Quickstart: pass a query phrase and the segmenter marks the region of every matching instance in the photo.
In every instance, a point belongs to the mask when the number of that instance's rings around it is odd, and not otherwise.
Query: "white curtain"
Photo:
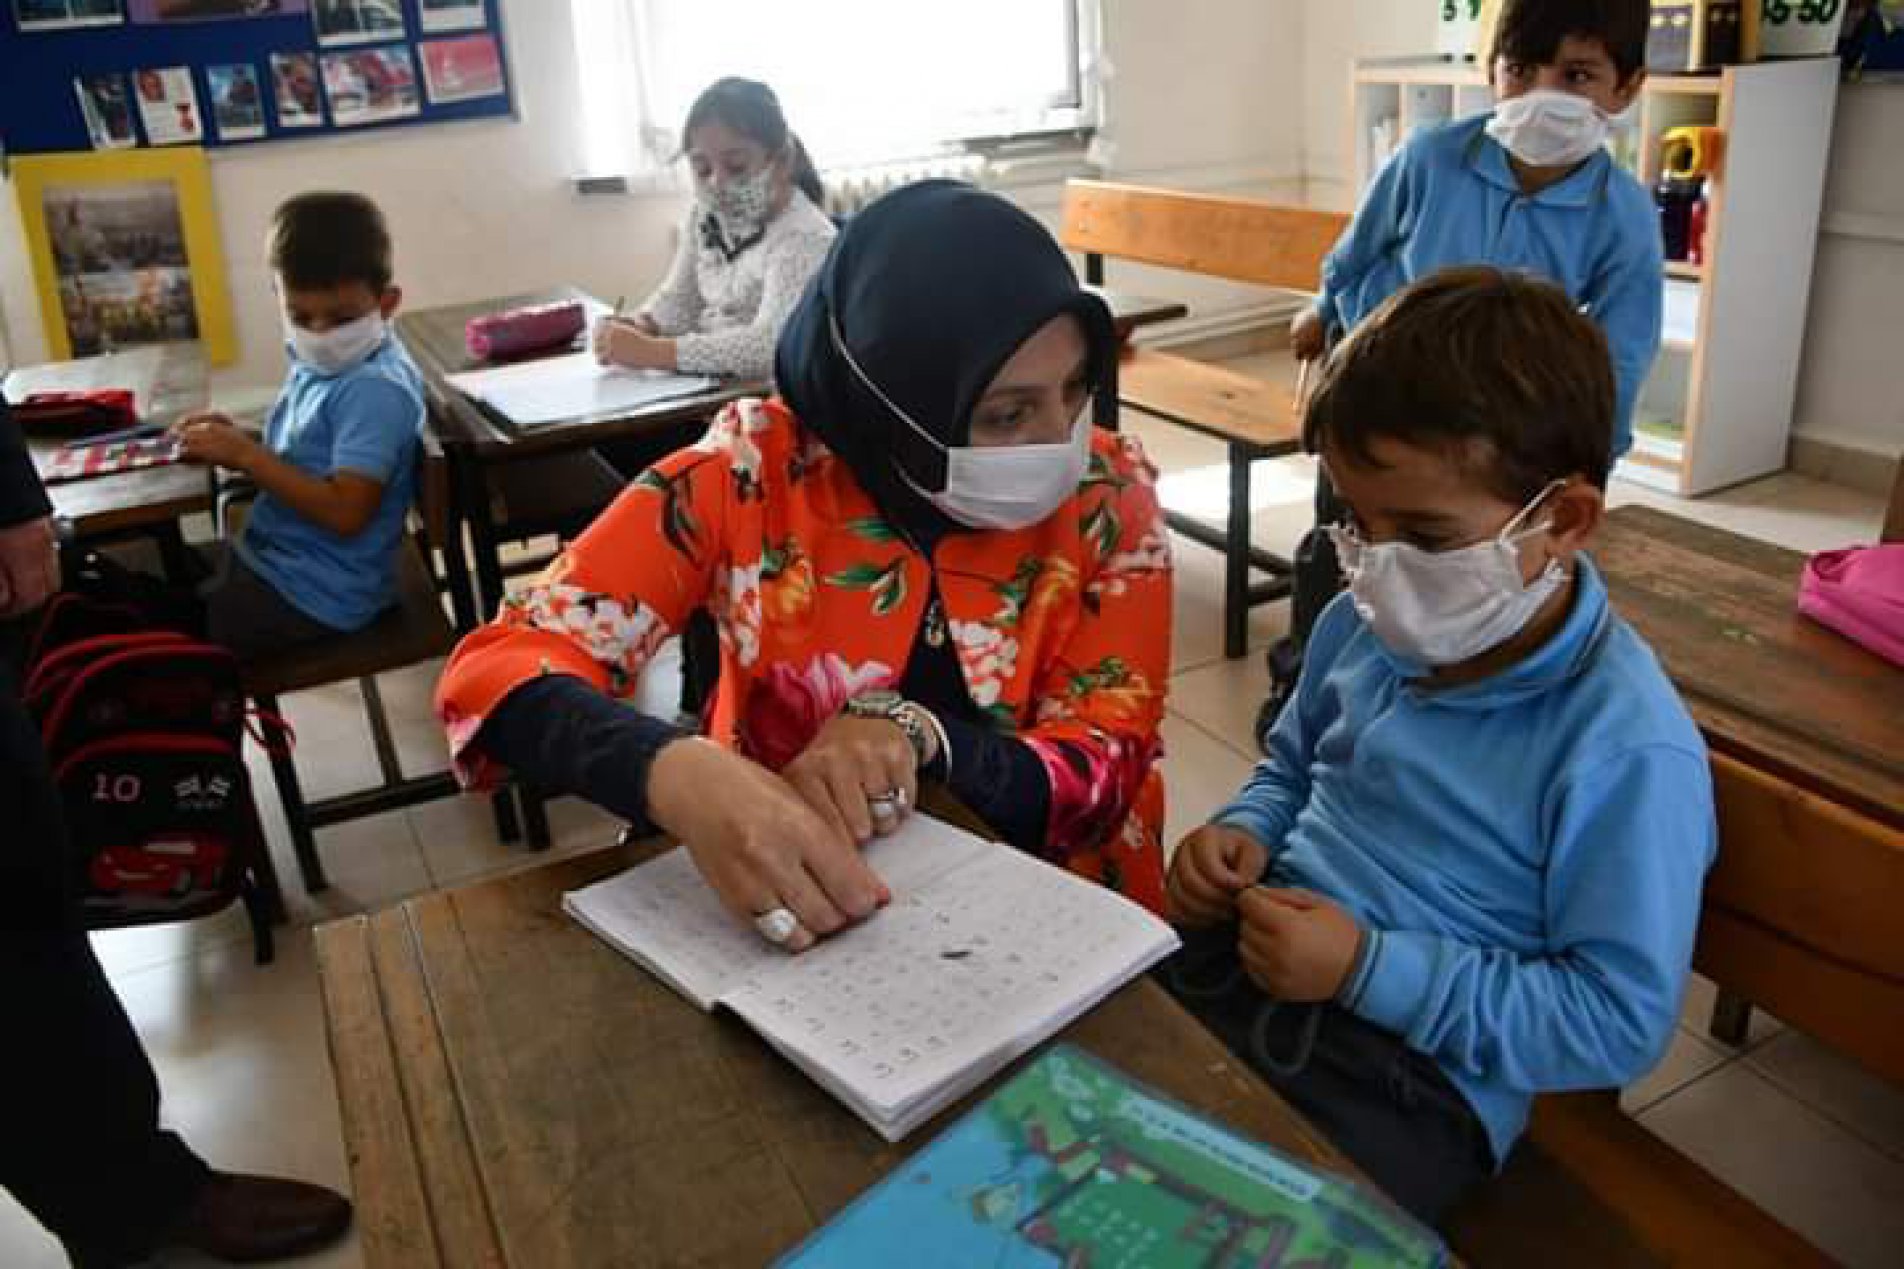
[[[572,0],[584,107],[585,151],[592,174],[653,171],[671,158],[679,144],[678,128],[696,94],[715,79],[732,74],[763,80],[776,89],[791,124],[822,168],[928,155],[952,141],[1081,126],[1091,121],[1095,6],[1092,0],[585,0]]]

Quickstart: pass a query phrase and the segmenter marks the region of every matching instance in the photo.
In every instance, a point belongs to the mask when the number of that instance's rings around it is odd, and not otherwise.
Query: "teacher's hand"
[[[806,748],[784,770],[786,780],[835,831],[862,845],[876,835],[887,835],[898,828],[917,799],[916,758],[910,742],[898,724],[886,719],[840,715],[828,721]]]
[[[787,782],[760,766],[703,738],[686,738],[669,743],[655,759],[649,775],[649,814],[656,824],[685,845],[698,870],[732,914],[746,922],[779,908],[790,909],[801,925],[783,945],[794,953],[866,916],[891,899],[890,892],[866,864],[853,843],[813,811]]]

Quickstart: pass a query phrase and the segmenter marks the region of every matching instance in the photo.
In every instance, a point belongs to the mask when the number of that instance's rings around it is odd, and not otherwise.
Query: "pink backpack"
[[[1904,543],[1822,552],[1808,560],[1800,583],[1799,611],[1898,665],[1904,665]]]

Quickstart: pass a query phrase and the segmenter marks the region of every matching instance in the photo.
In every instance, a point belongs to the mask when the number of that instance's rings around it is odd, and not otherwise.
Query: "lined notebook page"
[[[721,996],[763,972],[788,962],[789,956],[765,943],[752,928],[729,914],[696,869],[687,851],[679,847],[624,873],[564,896],[564,909],[581,924],[654,973],[706,1011],[712,1009]],[[948,871],[976,858],[1007,850],[923,814],[911,816],[898,832],[870,843],[863,854],[900,903]]]
[[[864,927],[751,977],[721,1000],[835,1094],[872,1111],[874,1124],[893,1137],[1067,1023],[1176,946],[1175,932],[1150,913],[1101,886],[1007,848],[994,848],[896,899]]]

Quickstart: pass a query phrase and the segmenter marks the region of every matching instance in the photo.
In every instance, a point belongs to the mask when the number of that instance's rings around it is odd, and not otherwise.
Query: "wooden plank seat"
[[[1347,222],[1342,215],[1245,199],[1089,181],[1071,181],[1066,188],[1061,239],[1068,248],[1085,254],[1087,280],[1102,285],[1106,257],[1287,290],[1312,291],[1320,276],[1321,262]],[[1119,362],[1119,403],[1212,437],[1226,444],[1230,486],[1224,526],[1219,530],[1192,516],[1169,512],[1170,527],[1196,542],[1222,551],[1225,557],[1224,644],[1227,657],[1245,654],[1249,608],[1290,594],[1290,563],[1250,543],[1250,463],[1300,449],[1300,428],[1295,401],[1288,389],[1179,355],[1150,348],[1130,348]],[[1268,574],[1267,581],[1251,584],[1252,569]]]
[[[1895,938],[1895,914],[1904,903],[1904,834],[1721,754],[1712,763],[1722,846],[1705,888],[1693,966],[1722,988],[1771,1010],[1788,1026],[1836,1050],[1885,1080],[1904,1085],[1904,946]],[[1833,1260],[1625,1114],[1611,1090],[1541,1097],[1536,1104],[1530,1129],[1501,1176],[1464,1204],[1447,1227],[1451,1242],[1474,1265],[1706,1264],[1732,1266],[1829,1265]]]
[[[421,777],[404,776],[375,676],[445,655],[454,641],[454,631],[444,613],[436,581],[415,543],[406,537],[398,556],[397,602],[368,627],[352,634],[249,659],[243,667],[246,690],[263,712],[281,716],[280,696],[355,679],[361,692],[383,783],[373,788],[311,802],[304,798],[291,749],[271,745],[271,763],[304,884],[312,894],[328,887],[313,836],[318,828],[457,794],[457,785],[448,771]]]

